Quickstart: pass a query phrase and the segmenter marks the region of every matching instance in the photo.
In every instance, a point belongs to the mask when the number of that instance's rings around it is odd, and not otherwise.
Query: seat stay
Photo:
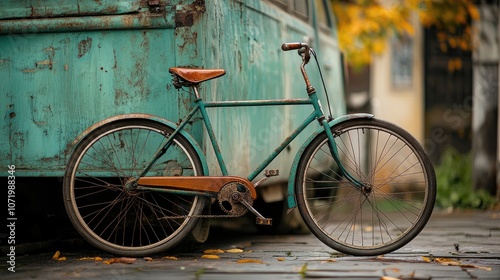
[[[174,138],[185,126],[191,119],[194,115],[200,108],[197,104],[191,111],[178,125],[173,132],[169,135],[167,140],[165,144],[161,147],[158,150],[151,161],[148,164],[142,171],[138,176],[138,178],[145,176],[149,171],[149,170],[154,164],[168,149],[171,145]],[[126,187],[129,188],[133,188],[135,184],[135,183],[128,186]]]

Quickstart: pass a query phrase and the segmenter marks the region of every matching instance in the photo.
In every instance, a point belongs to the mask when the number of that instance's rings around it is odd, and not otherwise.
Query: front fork
[[[337,146],[335,140],[335,138],[327,121],[326,120],[322,120],[323,127],[328,139],[329,147],[331,153],[333,158],[337,164],[340,170],[342,176],[343,176],[356,187],[356,188],[364,193],[369,193],[371,190],[371,186],[364,183],[360,181],[348,171],[344,165],[343,165],[339,155]]]

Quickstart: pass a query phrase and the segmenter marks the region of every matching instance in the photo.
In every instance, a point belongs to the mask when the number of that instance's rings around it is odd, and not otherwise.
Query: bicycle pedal
[[[258,225],[262,225],[271,226],[272,224],[272,218],[264,218],[256,217],[256,224]]]
[[[267,177],[278,176],[279,174],[279,170],[277,169],[271,169],[269,170],[265,170],[265,174],[263,174]]]

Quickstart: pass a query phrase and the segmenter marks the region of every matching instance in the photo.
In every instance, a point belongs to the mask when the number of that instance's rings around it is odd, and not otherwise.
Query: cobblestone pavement
[[[390,254],[376,257],[353,257],[340,254],[324,245],[312,235],[271,235],[239,234],[233,231],[223,234],[220,230],[213,233],[209,241],[199,248],[187,253],[167,253],[147,259],[137,259],[131,264],[118,263],[108,264],[103,262],[113,257],[96,250],[62,251],[60,255],[67,259],[56,261],[51,259],[54,252],[49,252],[16,257],[16,273],[9,272],[3,260],[0,273],[0,279],[189,279],[235,279],[239,280],[252,279],[379,279],[500,279],[500,210],[488,212],[467,212],[447,214],[434,214],[429,223],[420,235],[404,247]],[[103,260],[78,260],[83,257],[95,257],[100,256]],[[220,259],[204,259],[202,255],[216,255]],[[224,252],[204,252],[208,249],[218,249]]]

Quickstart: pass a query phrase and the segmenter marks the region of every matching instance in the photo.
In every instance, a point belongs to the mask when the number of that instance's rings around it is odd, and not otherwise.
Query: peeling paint
[[[33,73],[39,70],[40,69],[33,68],[29,68],[27,69],[23,69],[22,72],[25,73]]]
[[[200,18],[202,14],[206,12],[205,1],[203,0],[198,0],[193,3],[189,5],[183,6],[178,10],[176,11],[175,18],[175,27],[188,27],[193,26],[196,21]]]
[[[53,61],[48,59],[46,60],[40,61],[35,63],[37,68],[50,68],[48,69],[52,70],[53,62]]]
[[[92,46],[92,38],[88,37],[84,40],[81,40],[78,45],[78,53],[77,57],[80,58],[82,57],[89,52]]]

